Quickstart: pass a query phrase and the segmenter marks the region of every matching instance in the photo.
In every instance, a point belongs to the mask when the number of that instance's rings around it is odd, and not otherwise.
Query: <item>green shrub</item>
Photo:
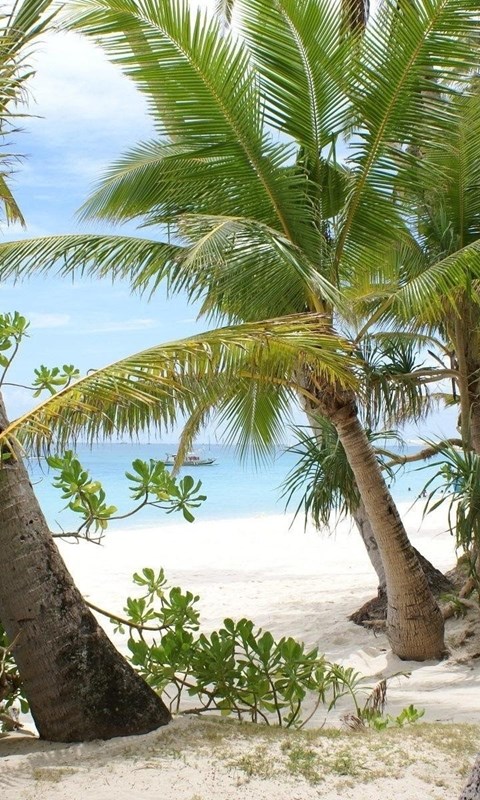
[[[386,689],[385,681],[372,693],[361,675],[351,668],[329,663],[316,648],[310,649],[290,636],[276,640],[271,633],[255,627],[253,621],[225,619],[221,628],[208,635],[199,632],[199,614],[196,608],[198,597],[177,587],[168,588],[163,569],[158,574],[146,567],[141,573],[133,576],[134,583],[143,589],[142,597],[126,599],[126,625],[116,624],[123,631],[128,624],[130,633],[128,644],[131,662],[150,685],[163,695],[173,711],[181,711],[185,694],[196,704],[185,713],[217,712],[224,715],[233,714],[242,719],[289,727],[302,727],[312,715],[305,720],[303,712],[305,698],[313,700],[314,712],[323,704],[328,713],[343,696],[351,697],[355,712],[351,717],[359,720],[360,725],[372,723],[377,728],[382,715]],[[358,698],[362,693],[370,695],[362,705]],[[147,642],[146,633],[157,631],[157,635]]]

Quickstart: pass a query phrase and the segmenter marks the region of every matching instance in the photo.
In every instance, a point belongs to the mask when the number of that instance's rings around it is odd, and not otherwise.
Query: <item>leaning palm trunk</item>
[[[401,658],[420,661],[442,657],[445,651],[443,619],[439,608],[430,590],[427,580],[411,545],[372,448],[358,419],[354,395],[349,392],[334,391],[332,387],[326,387],[319,405],[320,413],[329,419],[336,429],[356,481],[361,498],[377,544],[385,572],[388,599],[387,614],[387,633],[393,652]]]
[[[89,610],[68,572],[51,535],[34,493],[25,468],[20,459],[7,459],[0,468],[0,550],[2,557],[0,576],[0,619],[13,645],[13,652],[36,725],[42,738],[57,741],[81,741],[145,733],[169,722],[170,713],[161,700],[135,672],[114,647]],[[0,424],[5,428],[6,418],[0,399]]]
[[[360,608],[349,616],[349,619],[357,624],[369,627],[385,620],[387,612],[387,586],[385,572],[378,547],[363,503],[361,501],[358,508],[351,513],[363,541],[373,568],[377,574],[378,582],[377,596],[368,601]],[[434,596],[438,597],[455,589],[451,581],[414,547],[412,548],[425,575],[430,588]]]
[[[345,487],[341,490],[346,504],[359,532],[378,580],[378,594],[349,616],[349,619],[357,624],[369,627],[385,620],[387,613],[387,581],[381,555],[364,503],[358,497],[358,492],[352,493],[347,484],[354,484],[354,479],[350,469],[345,478]],[[413,548],[414,552],[427,579],[429,585],[435,597],[452,590],[453,586],[450,581],[425,558],[419,551]],[[321,447],[324,436],[324,432],[316,416],[309,409],[304,400],[303,407],[317,442]]]

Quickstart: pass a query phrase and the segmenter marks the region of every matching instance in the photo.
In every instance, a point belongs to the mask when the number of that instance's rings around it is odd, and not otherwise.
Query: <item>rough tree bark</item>
[[[82,741],[145,733],[169,722],[171,714],[161,700],[120,655],[87,607],[65,565],[55,544],[32,488],[26,469],[20,459],[9,459],[0,466],[0,619],[14,647],[13,652],[37,728],[42,738],[57,741]],[[0,426],[5,427],[7,420],[0,398]]]
[[[459,800],[480,800],[480,753],[476,759],[468,780],[460,796]]]
[[[465,446],[472,446],[476,453],[480,453],[480,361],[479,357],[480,347],[480,310],[477,304],[472,302],[464,302],[461,306],[453,327],[451,333],[458,369],[458,382],[460,397],[460,424],[462,440]]]
[[[330,420],[335,427],[353,473],[383,562],[388,590],[387,623],[387,633],[393,652],[401,658],[418,661],[442,658],[445,652],[443,618],[407,535],[384,479],[373,450],[359,421],[354,393],[330,385],[316,388],[319,412]]]
[[[372,566],[377,575],[378,583],[377,596],[372,598],[349,616],[350,620],[359,625],[370,627],[380,621],[386,620],[387,614],[387,589],[385,573],[379,550],[362,501],[352,515],[365,546]],[[426,577],[431,590],[435,597],[454,590],[454,583],[439,570],[415,548],[413,548],[415,554]]]

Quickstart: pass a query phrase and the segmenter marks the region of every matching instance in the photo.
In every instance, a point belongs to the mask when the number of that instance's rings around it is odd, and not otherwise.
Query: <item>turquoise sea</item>
[[[271,461],[264,465],[242,464],[233,447],[217,444],[197,447],[196,452],[216,458],[215,465],[182,469],[181,474],[189,473],[196,479],[202,481],[202,492],[208,498],[194,513],[198,520],[223,519],[282,514],[285,510],[285,499],[281,498],[281,485],[287,474],[296,464],[297,456],[285,449],[279,449]],[[88,469],[93,479],[101,481],[107,494],[107,502],[117,506],[121,514],[132,508],[128,490],[128,482],[124,474],[131,466],[132,459],[164,459],[167,453],[176,452],[173,444],[102,443],[92,448],[78,444],[76,452],[83,466]],[[35,490],[52,530],[70,530],[78,526],[79,520],[72,512],[63,510],[66,501],[62,500],[60,492],[51,486],[52,476],[43,460],[31,459],[29,467]],[[398,469],[391,489],[396,502],[413,502],[421,492],[425,483],[436,469],[430,466],[426,469],[418,469],[422,462],[415,462],[407,468]],[[184,522],[181,514],[166,515],[155,508],[144,508],[139,514],[114,524],[123,527],[138,527]],[[419,447],[412,446],[404,448],[403,453],[415,453]],[[297,505],[293,500],[287,511],[295,512]]]

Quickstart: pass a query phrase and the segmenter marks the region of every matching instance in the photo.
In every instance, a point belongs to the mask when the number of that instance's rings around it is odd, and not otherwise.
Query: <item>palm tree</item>
[[[451,119],[447,138],[439,132],[419,145],[419,157],[412,166],[408,192],[409,208],[409,228],[414,240],[411,244],[410,254],[402,266],[409,271],[411,297],[407,301],[411,320],[415,321],[418,328],[434,333],[440,342],[439,358],[449,357],[445,373],[450,373],[460,410],[459,427],[464,446],[480,453],[480,326],[478,278],[473,270],[467,282],[440,298],[430,297],[423,282],[425,265],[434,265],[449,258],[467,257],[480,248],[480,159],[476,145],[480,132],[480,88],[478,78],[474,78],[465,92],[448,98]],[[406,306],[398,305],[397,309],[404,318]]]
[[[17,448],[11,447],[10,452],[2,451],[2,465],[0,471],[0,550],[2,554],[2,567],[0,575],[0,618],[9,637],[35,722],[41,736],[52,740],[80,740],[146,732],[168,722],[171,715],[162,702],[116,650],[87,607],[67,570],[53,541]],[[30,44],[44,31],[50,20],[48,16],[50,0],[25,0],[5,16],[0,34],[0,135],[5,139],[11,131],[15,118],[15,104],[21,101],[25,82],[31,73],[27,61]],[[6,221],[23,223],[23,217],[7,185],[8,159],[4,159],[0,181],[0,195]],[[0,429],[9,427],[0,395]],[[19,317],[17,334],[11,329],[13,341],[24,324]]]
[[[175,1],[159,4],[146,0],[86,0],[76,5],[73,26],[99,41],[109,55],[146,94],[157,126],[158,138],[135,148],[113,166],[83,210],[83,215],[118,222],[135,219],[174,233],[173,243],[124,237],[80,236],[51,238],[1,246],[2,275],[59,267],[64,272],[81,269],[92,273],[128,276],[135,288],[152,289],[165,277],[172,291],[185,288],[191,298],[201,298],[201,313],[215,320],[247,322],[315,311],[331,329],[352,314],[344,295],[359,296],[389,288],[393,251],[408,235],[401,192],[392,193],[400,179],[407,181],[419,128],[424,136],[448,126],[450,109],[443,92],[450,82],[478,65],[478,48],[471,45],[476,31],[476,4],[454,0],[419,0],[402,6],[387,0],[361,37],[339,25],[335,4],[329,0],[241,0],[236,31],[225,31],[220,22]],[[384,563],[389,595],[388,630],[392,648],[400,657],[422,659],[441,656],[443,649],[443,623],[359,419],[354,388],[301,368],[294,377],[306,412],[323,416],[334,425],[351,467]],[[443,263],[429,277],[436,289],[464,281],[465,263],[458,261]],[[347,170],[336,157],[343,138],[352,131]],[[205,407],[195,413],[189,434],[210,410]],[[267,442],[272,431],[262,426]],[[238,411],[231,396],[230,413]]]

